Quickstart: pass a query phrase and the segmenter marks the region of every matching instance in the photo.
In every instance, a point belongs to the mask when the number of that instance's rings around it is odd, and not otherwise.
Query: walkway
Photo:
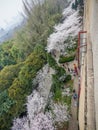
[[[68,130],[78,130],[78,119],[77,121],[78,113],[78,103],[76,106],[76,103],[74,99],[72,97],[71,110],[71,117],[69,122],[69,126]],[[77,94],[78,94],[78,76],[74,77],[74,80],[73,89],[75,89]],[[73,65],[73,63],[69,65],[69,67],[70,69]]]
[[[93,99],[93,102],[88,103],[91,104],[93,106],[94,101],[95,102],[95,110],[96,111],[92,111],[92,113],[93,119],[92,117],[91,120],[92,121],[94,126],[93,129],[94,130],[98,130],[98,0],[88,0],[88,4],[91,1],[91,7],[90,5],[89,8],[90,12],[88,15],[88,12],[85,13],[87,13],[86,15],[90,17],[89,22],[86,21],[87,25],[90,21],[90,26],[89,26],[91,33],[90,31],[91,36],[90,34],[90,39],[88,40],[91,40],[92,46],[93,57],[93,61],[94,77],[94,84],[93,84],[90,86],[88,87],[91,88],[92,86],[93,90],[92,89],[91,92],[92,98],[91,102]],[[89,126],[91,129],[91,123],[90,121]],[[90,78],[90,79],[93,78],[93,73]],[[91,110],[93,109],[94,110],[94,109],[94,108],[91,109],[90,107],[90,111]],[[90,118],[89,115],[88,113],[88,118]],[[92,70],[88,71],[90,72]],[[94,119],[95,116],[96,119]],[[92,93],[94,94],[93,96]],[[95,127],[96,124],[96,129]],[[90,65],[89,68],[90,69]],[[90,91],[88,92],[90,93]],[[93,91],[94,91],[93,93],[92,90]],[[89,44],[89,41],[88,42]],[[97,121],[94,121],[95,120]]]

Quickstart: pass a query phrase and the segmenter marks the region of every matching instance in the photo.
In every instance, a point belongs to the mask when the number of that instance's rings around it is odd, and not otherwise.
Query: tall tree
[[[78,1],[76,0],[75,1],[75,10],[77,10],[78,5]]]

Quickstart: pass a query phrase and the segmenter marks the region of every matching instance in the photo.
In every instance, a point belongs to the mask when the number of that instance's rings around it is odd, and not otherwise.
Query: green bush
[[[12,125],[12,122],[14,118],[20,116],[20,114],[24,112],[25,110],[26,99],[27,95],[31,93],[32,91],[32,81],[35,77],[37,73],[43,66],[48,61],[50,66],[54,68],[58,67],[57,66],[56,62],[49,54],[49,58],[48,55],[46,59],[46,53],[44,49],[46,45],[48,36],[53,30],[53,26],[58,22],[61,17],[61,12],[63,8],[61,10],[61,3],[65,0],[59,0],[59,3],[52,0],[47,0],[47,3],[46,1],[41,4],[37,4],[33,9],[31,9],[31,5],[29,6],[31,11],[29,16],[28,17],[27,23],[25,27],[18,33],[14,39],[5,43],[0,46],[0,77],[0,95],[1,93],[0,101],[1,105],[0,106],[0,113],[4,113],[0,116],[0,130],[10,130]],[[57,91],[55,91],[57,96],[56,97],[60,96],[59,91],[60,86],[61,86],[60,82],[56,82],[58,81],[58,76],[54,83],[54,88],[55,86],[57,87]],[[58,75],[62,75],[60,74],[64,71],[59,69]],[[6,95],[5,91],[7,91],[9,95]],[[12,67],[8,66],[10,65],[14,65]],[[62,4],[63,7],[66,4]],[[44,44],[44,47],[40,46]],[[19,67],[18,64],[22,64]],[[8,65],[7,66],[7,67],[4,66]],[[28,3],[27,6],[28,8]]]
[[[57,64],[55,60],[51,55],[52,54],[47,53],[47,61],[50,67],[51,67],[55,69],[57,66]]]
[[[56,71],[56,75],[55,73],[52,77],[52,85],[51,90],[53,94],[53,99],[56,101],[61,101],[62,99],[62,89],[64,85],[64,83],[67,83],[70,79],[71,81],[71,75],[66,75],[66,72],[64,68],[58,66],[57,65],[55,69]],[[63,77],[64,80],[62,80]]]
[[[67,51],[70,53],[75,52],[77,48],[77,45],[72,46],[74,47],[67,47]]]
[[[85,5],[84,4],[83,0],[78,0],[79,5],[81,6]]]
[[[12,106],[15,102],[11,99],[9,98],[7,90],[6,90],[1,93],[0,94],[0,116],[5,113],[7,113]]]
[[[65,82],[67,82],[71,80],[71,75],[67,75],[64,81]]]
[[[73,2],[72,5],[72,9],[77,10],[78,6],[80,9],[82,8],[84,4],[83,0],[75,0],[74,4]]]
[[[60,101],[62,96],[61,91],[62,82],[59,81],[59,79],[58,75],[53,75],[52,78],[52,85],[51,90],[53,94],[53,99],[56,101]]]
[[[55,69],[56,71],[56,75],[55,73],[52,77],[52,85],[51,90],[53,94],[53,99],[56,101],[61,101],[62,99],[62,88],[64,85],[63,81],[59,79],[61,78],[61,77],[66,75],[66,72],[64,68],[58,66],[57,65]]]
[[[56,76],[57,74],[59,78],[60,77],[66,74],[66,72],[64,68],[57,66],[56,66],[55,70],[56,68]]]
[[[71,75],[66,75],[64,81],[61,81],[59,75],[55,74],[54,76],[53,74],[52,81],[52,85],[51,90],[53,94],[53,100],[58,101],[62,101],[63,100],[62,97],[62,88],[64,85],[66,83],[71,80]]]
[[[64,103],[68,105],[70,109],[71,103],[71,98],[73,97],[69,96],[64,96],[63,99]]]
[[[0,73],[0,103],[1,101],[0,110],[0,114],[4,114],[2,116],[3,119],[5,111],[8,119],[10,116],[13,118],[17,116],[18,116],[25,111],[25,105],[24,105],[26,101],[26,97],[32,92],[32,81],[34,77],[35,79],[36,73],[37,73],[39,69],[41,69],[46,62],[46,53],[44,49],[41,45],[37,45],[34,49],[34,50],[27,58],[23,63],[9,66],[5,67]],[[5,129],[7,126],[8,128],[7,130],[9,129],[9,126],[11,126],[11,120],[9,119],[9,124],[4,124],[4,122],[2,121],[6,121],[6,118],[2,120],[0,116],[0,125],[1,123],[5,126],[1,125],[0,128]],[[5,93],[3,93],[4,90],[8,91],[8,95]]]
[[[65,56],[60,56],[59,63],[63,63],[73,61],[75,57],[75,55],[71,56],[69,56],[63,57]]]
[[[23,66],[22,62],[21,64],[12,65],[4,67],[1,71],[0,74],[0,92],[4,91],[4,90],[9,88],[12,84],[15,78],[18,77],[19,72],[22,66]]]

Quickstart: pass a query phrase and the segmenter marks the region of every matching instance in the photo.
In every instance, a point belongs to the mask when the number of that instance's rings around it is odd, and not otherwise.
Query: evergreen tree
[[[78,0],[79,5],[82,6],[84,4],[83,1],[84,0]]]
[[[76,0],[75,1],[75,10],[77,10],[78,5],[78,1]]]
[[[75,5],[76,4],[72,3],[72,9],[75,9]]]

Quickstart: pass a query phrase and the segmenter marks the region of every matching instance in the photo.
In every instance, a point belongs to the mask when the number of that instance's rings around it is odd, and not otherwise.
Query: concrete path
[[[93,17],[91,17],[91,27],[90,25],[91,31],[91,38],[92,46],[93,56],[93,60],[94,74],[94,88],[92,84],[92,86],[94,90],[95,104],[95,112],[96,124],[96,128],[93,128],[93,130],[96,130],[94,129],[98,130],[98,0],[92,0],[92,16],[91,14],[89,15]]]
[[[74,100],[72,96],[71,110],[71,117],[69,122],[69,126],[68,130],[78,130],[78,119],[77,121],[78,117],[78,99],[76,100]],[[78,76],[75,76],[73,80],[74,80],[73,89],[75,89],[77,94],[78,94]],[[73,64],[73,62],[70,66],[69,64],[70,68],[71,68]]]
[[[89,44],[92,44],[92,48],[88,48],[87,53],[88,53],[87,56],[88,56],[87,59],[89,63],[89,65],[87,62],[87,69],[88,73],[87,78],[88,76],[87,81],[87,100],[88,98],[87,105],[87,130],[98,130],[98,0],[86,0],[85,7],[85,11],[84,26],[87,31],[88,37],[88,43],[87,41],[88,47],[90,47],[91,45]],[[93,75],[93,68],[94,70],[94,78]],[[92,55],[93,53],[93,57],[92,59]]]
[[[77,109],[78,111],[78,103],[76,106],[76,102],[78,101],[76,101],[72,98],[71,110],[71,114],[72,114],[71,118],[69,122],[69,129],[67,130],[78,130],[78,121],[77,120],[78,114]],[[77,89],[78,85],[78,79],[79,78],[75,77],[74,82],[74,87],[77,92],[79,91]]]

